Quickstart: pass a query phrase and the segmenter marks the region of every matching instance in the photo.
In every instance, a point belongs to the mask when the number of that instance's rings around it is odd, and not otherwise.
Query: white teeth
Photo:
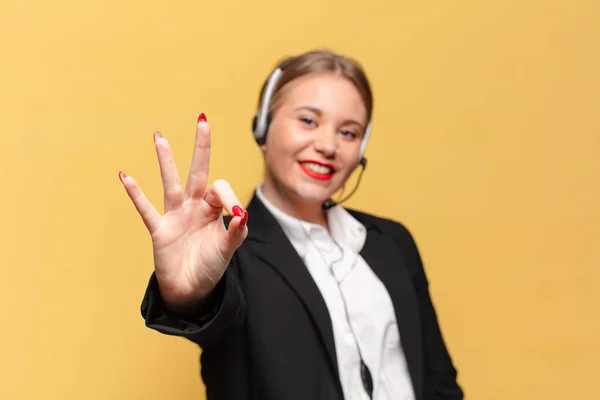
[[[322,174],[332,174],[333,170],[327,167],[312,163],[303,163],[304,166],[309,169],[317,173]]]

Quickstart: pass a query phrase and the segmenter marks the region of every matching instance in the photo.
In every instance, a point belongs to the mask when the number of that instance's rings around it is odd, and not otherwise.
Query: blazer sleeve
[[[424,400],[462,400],[464,396],[463,392],[457,381],[457,373],[443,338],[434,306],[430,295],[426,273],[416,244],[411,234],[403,224],[396,224],[396,239],[399,244],[406,263],[410,269],[416,291],[422,326],[425,364],[424,379]]]
[[[244,317],[245,307],[243,292],[235,268],[235,262],[233,258],[231,263],[227,268],[222,278],[196,315],[190,316],[185,316],[174,313],[166,307],[160,294],[158,281],[154,272],[151,276],[141,306],[141,313],[147,327],[167,335],[178,336],[186,338],[205,348],[215,345],[225,334],[226,330],[239,325]]]

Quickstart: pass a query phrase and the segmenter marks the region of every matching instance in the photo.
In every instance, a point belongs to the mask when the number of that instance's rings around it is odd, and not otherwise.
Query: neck
[[[322,208],[322,202],[312,202],[300,201],[285,193],[271,180],[267,179],[264,183],[262,189],[264,196],[275,206],[283,212],[293,217],[309,223],[318,224],[327,228],[327,220],[325,212]]]

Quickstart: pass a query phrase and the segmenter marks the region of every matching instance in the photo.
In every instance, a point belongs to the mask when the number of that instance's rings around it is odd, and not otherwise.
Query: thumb
[[[248,214],[247,210],[241,211],[241,208],[238,208],[238,212],[234,212],[235,215],[232,218],[227,229],[223,234],[225,235],[224,242],[225,240],[224,255],[228,260],[232,257],[234,252],[239,248],[247,236],[248,232],[247,222],[248,218]]]

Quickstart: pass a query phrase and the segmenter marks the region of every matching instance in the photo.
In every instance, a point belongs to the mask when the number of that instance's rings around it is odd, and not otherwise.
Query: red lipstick
[[[316,179],[323,180],[329,180],[333,177],[335,170],[333,165],[313,160],[306,160],[298,162],[302,170],[309,176]],[[314,164],[328,168],[332,172],[323,174],[310,169],[303,164],[310,163]]]

